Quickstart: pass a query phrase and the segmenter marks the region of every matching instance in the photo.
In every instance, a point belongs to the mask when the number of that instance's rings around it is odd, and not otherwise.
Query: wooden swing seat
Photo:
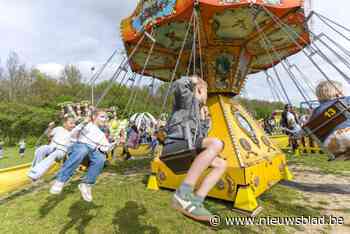
[[[334,104],[329,107],[324,111],[317,116],[312,119],[306,124],[305,124],[303,128],[307,134],[312,136],[318,140],[318,142],[324,142],[329,135],[333,132],[336,127],[346,121],[350,118],[350,107],[342,100],[338,99]]]
[[[187,173],[187,172],[191,166],[195,158],[198,153],[197,150],[180,150],[182,151],[173,152],[165,154],[162,154],[159,159],[166,164],[169,169],[177,175],[183,174]]]

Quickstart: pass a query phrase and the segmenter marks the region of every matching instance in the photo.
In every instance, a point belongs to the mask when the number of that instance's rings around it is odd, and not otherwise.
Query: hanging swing
[[[184,75],[199,74],[208,84],[208,106],[212,119],[212,127],[209,132],[209,136],[225,140],[225,148],[220,156],[228,162],[229,168],[218,184],[210,191],[209,196],[234,202],[234,207],[251,213],[260,210],[255,198],[282,179],[291,179],[284,155],[268,138],[250,114],[231,97],[238,95],[245,83],[247,75],[256,71],[265,70],[265,63],[261,52],[254,47],[255,43],[250,41],[260,38],[249,19],[249,12],[250,4],[232,3],[221,5],[213,1],[189,1],[173,1],[158,9],[156,2],[146,0],[149,4],[136,10],[133,15],[122,22],[122,36],[127,52],[134,47],[134,42],[142,35],[145,29],[149,31],[154,28],[157,41],[156,54],[152,59],[152,65],[147,68],[147,74],[161,80],[169,82],[171,88],[174,81]],[[156,153],[156,157],[151,164],[153,174],[150,179],[150,183],[155,181],[157,186],[173,189],[177,188],[191,164],[194,156],[198,154],[190,147],[169,152],[161,144]],[[294,13],[295,9],[300,9],[300,4],[292,3],[293,7],[289,4],[283,4],[282,8],[273,6],[276,14],[304,17],[302,13]],[[146,53],[138,53],[137,59],[133,59],[131,66],[133,70],[139,73],[144,62]],[[168,89],[162,107],[162,111],[166,105],[171,89]],[[188,40],[187,28],[192,28],[193,40]],[[163,143],[166,130],[161,132],[159,139]],[[148,20],[144,20],[144,14],[149,14]],[[266,18],[262,13],[260,18],[263,22]],[[259,61],[264,63],[255,65]],[[149,49],[151,44],[144,48]],[[288,55],[294,54],[288,51]],[[214,11],[213,5],[217,6]],[[205,174],[210,172],[210,168]]]
[[[339,155],[334,155],[324,146],[324,142],[331,133],[340,125],[349,120],[350,116],[350,105],[343,100],[345,99],[338,98],[325,110],[320,113],[316,116],[314,116],[302,127],[306,133],[306,137],[311,137],[321,146],[323,150],[329,154],[331,159],[346,159],[342,156],[349,154],[348,151],[340,153]],[[310,109],[313,108],[311,99],[307,94],[307,93],[291,70],[293,68],[297,69],[303,79],[305,84],[310,88],[312,92],[316,92],[306,77],[298,66],[294,64],[290,64],[287,58],[282,58],[271,44],[264,32],[261,32],[264,39],[263,40],[266,46],[272,47],[272,50],[276,57],[278,57],[281,64],[296,87]],[[309,55],[305,50],[301,50],[304,54],[331,85],[341,94],[340,90],[335,86],[326,73],[316,62],[312,56],[318,55],[341,75],[345,81],[349,83],[349,76],[327,57],[315,43],[311,43],[306,49],[310,51]],[[292,37],[298,34],[293,28],[286,24],[277,17],[272,14],[266,7],[262,6],[265,11],[275,22],[281,26],[285,33],[294,43],[296,45],[301,48],[301,44]],[[321,37],[326,35],[323,32],[317,35],[310,31],[310,34],[314,36],[314,41],[319,40],[329,50],[334,53],[339,60],[347,67],[349,62],[339,55],[328,45],[323,41],[321,41]],[[310,20],[313,15],[317,15],[325,23],[334,30],[334,28],[325,22],[325,18],[312,11],[308,20]],[[350,30],[333,21],[330,22],[337,25],[349,32]],[[342,33],[336,30],[336,32],[342,36],[344,36]],[[333,41],[334,44],[339,47],[340,46]]]
[[[319,56],[346,78],[346,74],[341,70],[311,43],[313,34],[309,31],[302,1],[253,1],[245,3],[235,1],[222,4],[215,1],[198,0],[172,1],[163,2],[146,0],[141,2],[131,16],[121,22],[121,32],[127,55],[135,46],[135,41],[147,32],[154,30],[154,37],[157,41],[150,64],[145,71],[143,66],[147,57],[147,51],[151,48],[152,44],[143,45],[143,49],[130,63],[131,69],[137,73],[143,72],[147,75],[169,83],[171,88],[174,81],[184,75],[199,74],[208,82],[208,105],[212,120],[212,127],[209,132],[209,137],[215,137],[223,140],[226,146],[220,156],[226,159],[229,167],[217,186],[210,191],[209,196],[234,202],[235,208],[254,213],[259,208],[255,199],[269,188],[283,179],[291,179],[284,154],[273,144],[250,114],[232,98],[239,95],[249,75],[267,70],[272,67],[275,80],[269,78],[271,87],[279,88],[273,95],[290,104],[290,94],[282,84],[283,77],[277,71],[277,67],[281,66],[306,102],[314,95],[306,91],[314,86],[294,64],[289,62],[287,58],[301,51],[321,74],[328,77],[313,56]],[[191,147],[166,153],[163,145],[166,144],[166,131],[159,131],[159,140],[161,144],[151,165],[150,189],[161,187],[176,189],[184,178],[196,152]],[[162,109],[163,111],[171,91],[170,87],[166,93]],[[188,28],[192,28],[193,40],[188,40]],[[345,52],[340,58],[346,58],[350,53]],[[342,47],[333,43],[338,49]]]

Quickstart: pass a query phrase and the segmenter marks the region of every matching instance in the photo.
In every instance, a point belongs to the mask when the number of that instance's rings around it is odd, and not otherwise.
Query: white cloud
[[[55,78],[58,78],[61,74],[64,68],[64,65],[55,63],[47,63],[45,64],[39,64],[35,66],[35,67],[43,73]]]

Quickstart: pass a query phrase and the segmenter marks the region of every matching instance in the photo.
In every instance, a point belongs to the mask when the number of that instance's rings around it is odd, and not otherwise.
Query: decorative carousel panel
[[[213,30],[216,37],[216,39],[227,40],[238,39],[242,39],[248,36],[252,32],[254,28],[249,18],[250,14],[247,14],[250,9],[231,9],[229,10],[225,10],[224,12],[216,14],[213,18],[212,25]]]
[[[143,35],[143,30],[153,34],[156,44],[145,74],[153,76],[161,80],[169,81],[174,68],[189,25],[192,13],[197,9],[201,42],[197,48],[196,58],[201,52],[203,60],[196,59],[196,73],[199,73],[199,64],[203,64],[203,78],[208,81],[208,90],[212,93],[225,93],[238,94],[243,86],[248,73],[259,71],[269,67],[271,62],[266,55],[266,50],[271,51],[272,47],[282,51],[284,57],[294,54],[302,48],[293,46],[295,40],[305,46],[310,40],[304,25],[305,17],[302,8],[302,1],[292,0],[279,1],[275,0],[260,0],[254,1],[242,0],[238,1],[228,0],[223,1],[215,0],[199,0],[197,7],[194,0],[144,0],[139,3],[135,13],[123,21],[121,27],[122,37],[129,55]],[[179,66],[176,70],[175,78],[187,74],[194,35],[194,30],[191,28]],[[144,63],[148,54],[144,48],[150,48],[152,42],[146,37],[140,47],[141,48],[130,61],[134,72],[140,72],[140,68]],[[273,14],[297,32],[287,36],[279,23],[268,14],[265,9],[269,10]],[[272,46],[264,45],[262,38],[257,29],[256,24],[263,29]],[[280,56],[274,56],[274,63],[278,62]],[[241,57],[244,50],[246,57]]]
[[[259,70],[271,66],[271,62],[276,63],[280,61],[282,59],[294,53],[293,50],[289,49],[285,49],[285,50],[276,51],[276,53],[273,52],[275,51],[269,51],[269,53],[267,53],[255,56],[254,57],[251,64],[251,67]],[[272,62],[271,60],[272,57]]]
[[[230,87],[230,79],[231,81],[233,71],[233,67],[237,61],[236,62],[236,58],[232,55],[227,53],[223,53],[219,55],[218,55],[215,60],[215,71],[216,75],[215,86],[218,89],[226,89]]]
[[[215,40],[243,40],[247,39],[250,34],[254,32],[255,28],[255,24],[253,20],[254,18],[258,24],[261,24],[268,20],[269,20],[269,16],[264,12],[260,12],[256,15],[251,14],[253,13],[252,8],[246,7],[241,7],[234,9],[229,9],[215,14],[210,22],[212,25],[212,29],[214,33]]]
[[[289,28],[280,28],[276,30],[270,32],[266,32],[248,43],[247,46],[248,49],[251,54],[256,54],[265,53],[267,49],[269,52],[273,49],[279,50],[278,49],[287,47],[292,46],[296,46],[295,41],[299,41],[299,39],[305,31],[303,25],[295,24],[291,24],[293,25],[289,25]]]
[[[232,126],[232,133],[234,133],[234,138],[237,139],[237,145],[241,154],[240,159],[244,165],[251,165],[263,159],[268,155],[268,157],[272,158],[279,152],[266,137],[264,132],[261,128],[245,109],[235,101],[231,101],[229,108],[230,109],[229,122]],[[269,152],[270,154],[266,153]]]
[[[236,69],[236,74],[233,82],[233,86],[237,88],[237,90],[241,90],[247,77],[246,77],[249,71],[250,65],[252,61],[252,56],[248,53],[247,53],[245,49],[242,49],[239,59],[239,62]]]
[[[153,77],[157,77],[160,78],[165,81],[170,81],[172,73],[172,69],[158,69],[160,70],[156,69],[158,70],[153,70],[149,71],[149,75]]]
[[[263,1],[267,4],[274,5],[281,5],[282,4],[282,0],[265,0]]]
[[[165,56],[156,52],[155,52],[150,55],[150,58],[147,66],[147,68],[151,68],[155,67],[160,68],[166,66],[168,67],[171,64],[173,64],[173,62],[170,56],[168,57]],[[136,52],[133,58],[133,62],[139,67],[143,67],[147,58],[149,53],[148,49],[140,49],[139,52]]]
[[[133,18],[132,23],[133,28],[137,30],[139,32],[148,24],[160,18],[169,16],[173,14],[175,10],[176,0],[142,0],[137,9]]]
[[[156,40],[157,44],[158,44],[165,48],[175,51],[179,50],[181,47],[185,38],[188,27],[188,22],[171,22],[156,28],[154,32],[154,37]],[[188,38],[185,49],[190,49],[192,45],[192,38],[193,32],[191,31],[188,36]]]

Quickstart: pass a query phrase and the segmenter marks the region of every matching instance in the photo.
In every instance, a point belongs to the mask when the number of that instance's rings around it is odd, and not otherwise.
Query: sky
[[[76,64],[81,70],[85,78],[91,76],[90,68],[102,64],[111,54],[115,48],[124,49],[120,38],[119,29],[120,21],[131,14],[138,0],[29,0],[0,0],[0,59],[2,66],[11,50],[17,52],[22,62],[38,68],[49,75],[58,76],[65,64]],[[349,0],[313,0],[313,6],[314,10],[341,23],[350,28]],[[271,99],[272,97],[263,76],[260,74],[249,77],[245,94],[250,98]],[[319,78],[312,70],[311,66],[304,63],[305,59],[294,56],[291,60],[298,62],[311,74],[310,78],[316,83]],[[299,101],[298,94],[289,82],[288,90],[295,101]],[[315,30],[322,30],[316,23]],[[337,75],[329,69],[329,72],[335,76]],[[349,43],[347,40],[340,43]],[[348,49],[350,46],[345,45]]]

